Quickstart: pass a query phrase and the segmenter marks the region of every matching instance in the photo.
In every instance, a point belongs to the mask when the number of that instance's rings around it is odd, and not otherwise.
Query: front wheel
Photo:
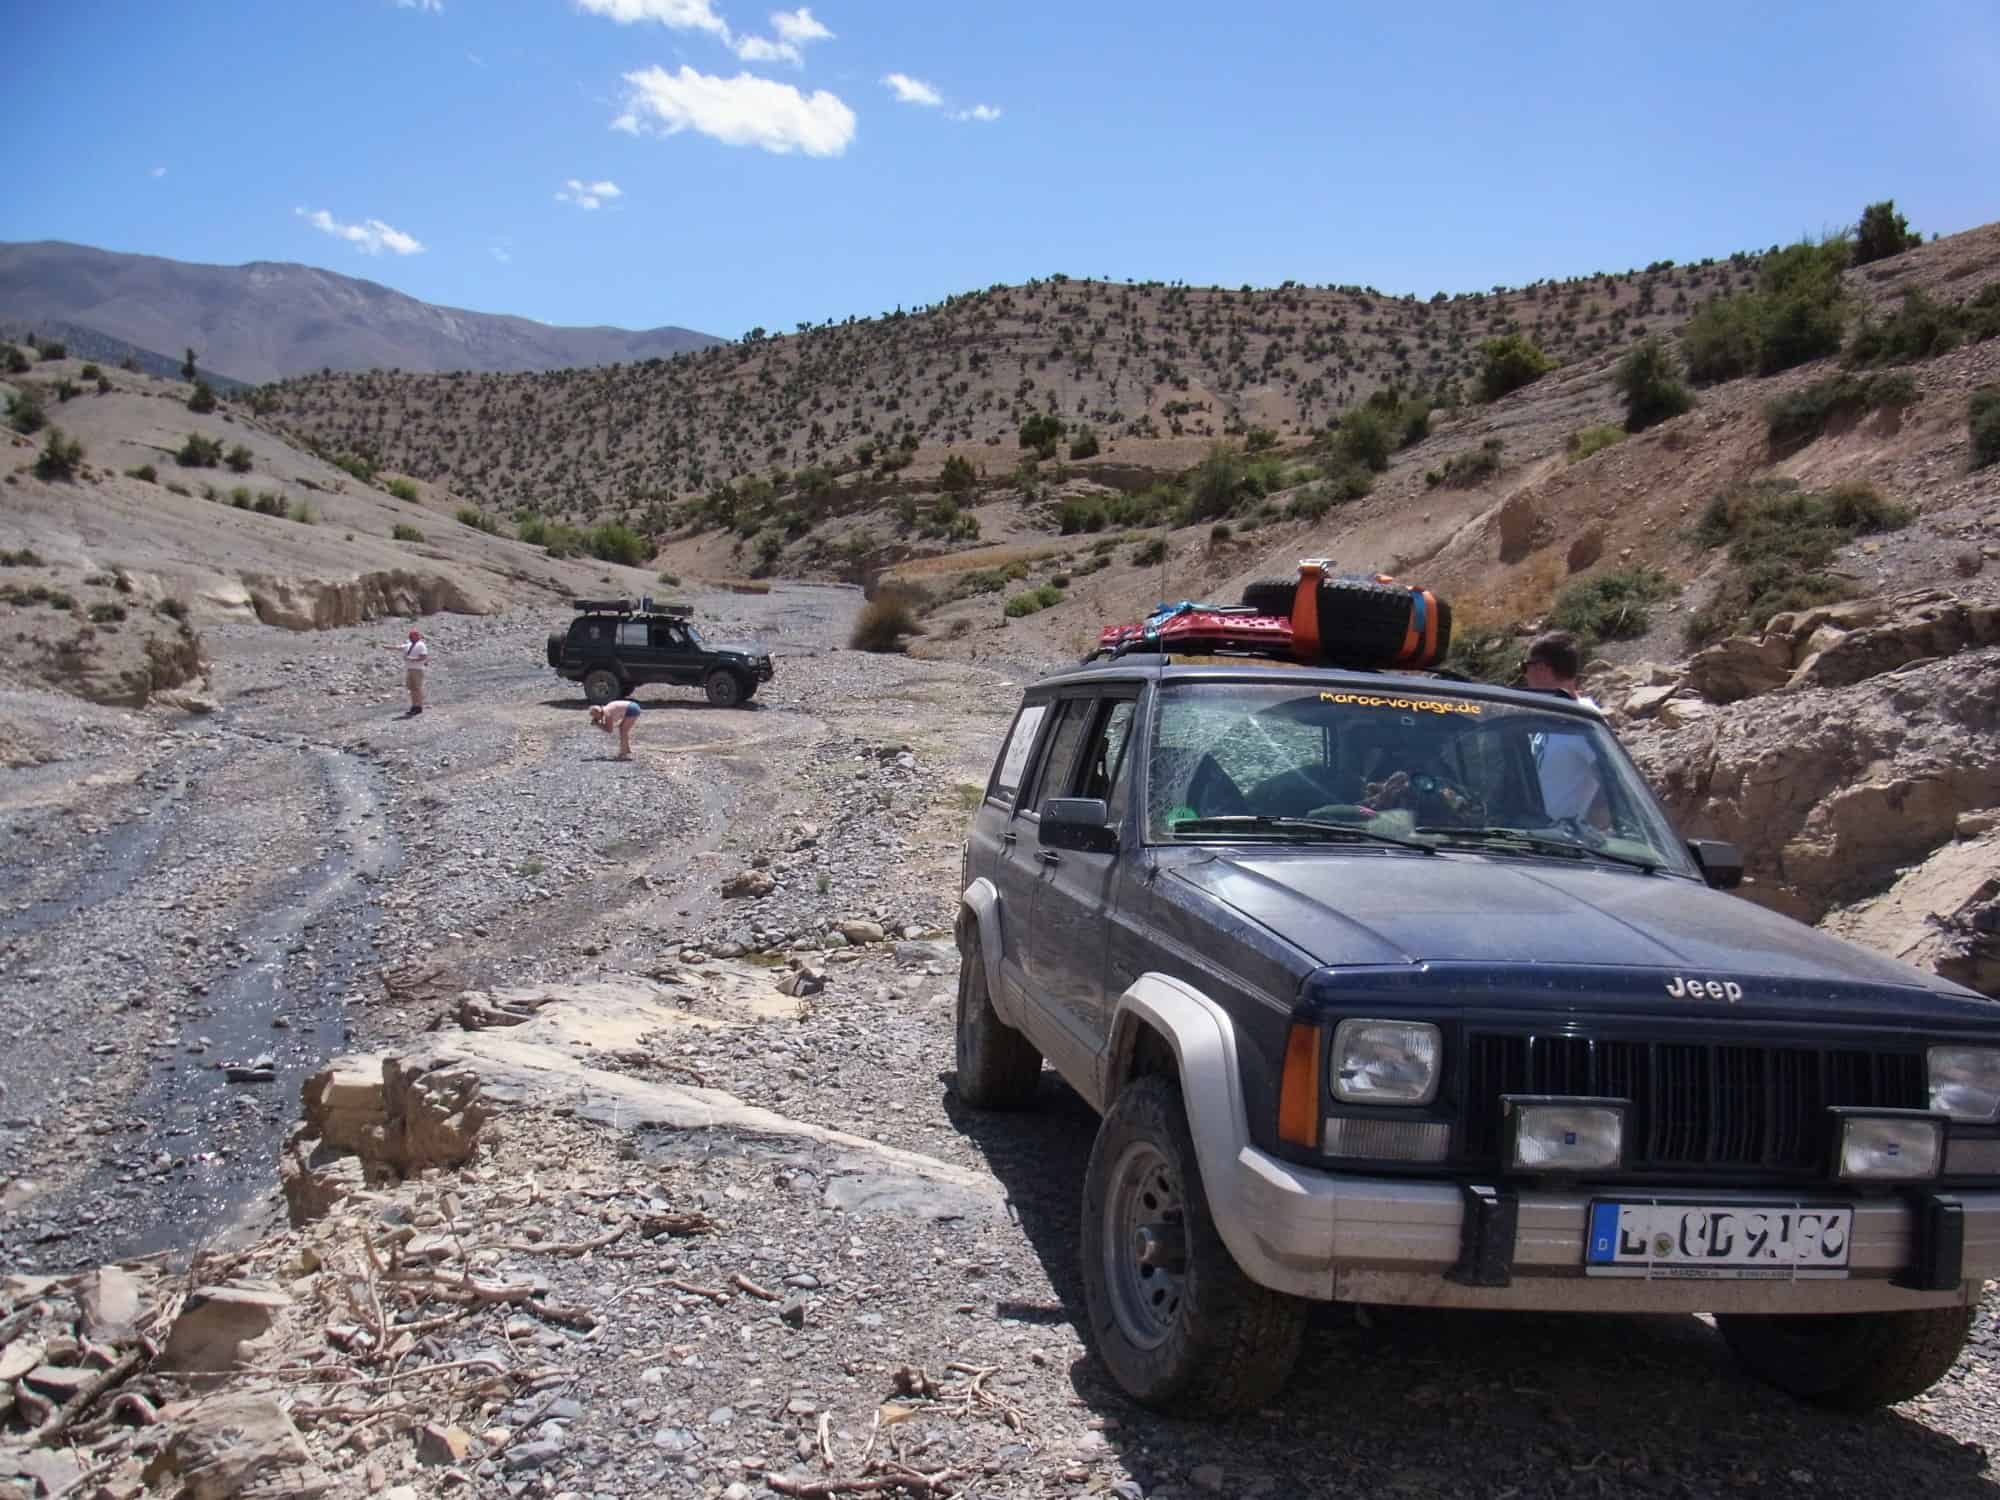
[[[722,708],[736,707],[745,697],[742,684],[735,674],[723,669],[717,669],[709,673],[704,683],[704,689],[707,699],[711,705]]]
[[[1255,1284],[1237,1265],[1216,1229],[1201,1178],[1181,1091],[1175,1080],[1155,1074],[1138,1079],[1122,1091],[1103,1120],[1087,1165],[1082,1216],[1082,1273],[1093,1343],[1116,1383],[1142,1405],[1180,1416],[1220,1415],[1256,1409],[1284,1385],[1296,1361],[1305,1325],[1306,1303]]]
[[[1023,1033],[1002,1021],[992,1006],[980,942],[974,937],[962,951],[956,1010],[956,1092],[967,1105],[976,1109],[1000,1110],[1017,1108],[1033,1099],[1039,1083],[1043,1055]]]
[[[588,703],[601,707],[617,699],[621,692],[621,684],[617,675],[606,669],[594,669],[581,680]]]
[[[1812,1315],[1716,1315],[1715,1323],[1734,1356],[1751,1372],[1772,1385],[1817,1404],[1848,1411],[1864,1411],[1905,1401],[1929,1389],[1953,1367],[1968,1340],[1977,1307],[1956,1306],[1895,1312]]]

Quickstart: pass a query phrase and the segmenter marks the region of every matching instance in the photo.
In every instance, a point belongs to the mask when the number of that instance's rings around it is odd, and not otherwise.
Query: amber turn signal
[[[1320,1026],[1294,1021],[1288,1033],[1279,1094],[1278,1137],[1285,1143],[1311,1149],[1317,1149],[1322,1115],[1320,1069],[1324,1046],[1324,1034]]]

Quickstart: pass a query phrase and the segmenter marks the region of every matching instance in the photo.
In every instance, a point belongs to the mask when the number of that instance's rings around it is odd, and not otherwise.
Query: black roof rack
[[[694,613],[693,606],[685,604],[656,604],[649,598],[638,600],[627,598],[605,599],[573,599],[573,609],[579,613],[602,614],[655,614],[689,619]]]

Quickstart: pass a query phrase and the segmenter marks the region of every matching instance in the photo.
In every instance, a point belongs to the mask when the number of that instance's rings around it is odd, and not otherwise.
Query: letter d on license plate
[[[1852,1207],[1820,1204],[1708,1204],[1684,1202],[1594,1200],[1589,1208],[1584,1268],[1589,1275],[1697,1279],[1843,1278],[1847,1275],[1853,1212]]]

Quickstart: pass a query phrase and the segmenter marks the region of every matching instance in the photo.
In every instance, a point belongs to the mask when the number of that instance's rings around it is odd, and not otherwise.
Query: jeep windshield
[[[1286,681],[1168,683],[1160,691],[1147,790],[1148,838],[1155,843],[1320,842],[1354,848],[1365,842],[1630,866],[1692,876],[1696,871],[1670,824],[1603,724],[1589,717],[1458,694],[1440,682],[1413,693],[1404,688],[1309,687]]]

